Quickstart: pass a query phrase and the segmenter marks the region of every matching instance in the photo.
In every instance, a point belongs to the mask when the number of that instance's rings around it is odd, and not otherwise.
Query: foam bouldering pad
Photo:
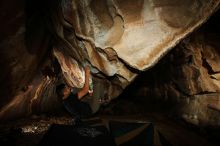
[[[59,125],[55,124],[53,125],[52,125],[44,136],[39,144],[41,146],[52,146],[56,145],[69,146],[87,146],[91,145],[100,146],[116,146],[114,140],[114,139],[108,131],[105,126],[98,126],[94,127],[88,126],[80,126],[76,127],[69,125]]]

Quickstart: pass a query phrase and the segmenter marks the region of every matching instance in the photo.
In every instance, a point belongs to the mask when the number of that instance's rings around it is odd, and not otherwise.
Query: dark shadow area
[[[44,0],[26,0],[25,10],[26,18],[26,29],[25,38],[27,51],[31,54],[35,55],[40,53],[42,50],[42,48],[46,49],[50,47],[49,46],[51,39],[51,34],[48,30],[48,26],[47,26],[46,22],[51,20],[46,20],[51,18],[48,17],[47,19],[47,11],[50,6],[48,0],[42,1]]]
[[[9,98],[13,96],[13,95],[12,91],[11,93],[12,87],[12,80],[11,71],[12,71],[10,66],[7,64],[8,60],[7,55],[5,53],[6,50],[1,50],[0,56],[1,55],[0,65],[2,69],[0,70],[2,70],[0,76],[0,90],[1,88],[0,93],[0,108],[6,104],[6,103],[12,99]]]
[[[10,45],[9,38],[17,31],[21,24],[23,20],[23,17],[21,16],[15,18],[15,15],[17,15],[23,7],[24,2],[20,1],[16,1],[15,0],[13,4],[8,2],[6,1],[8,0],[2,0],[0,3],[0,14],[1,12],[0,18],[2,23],[0,25],[1,29],[0,38],[0,57],[1,55],[0,64],[1,68],[0,79],[0,108],[4,105],[10,100],[14,93],[12,92],[13,88],[13,80],[11,72],[12,72],[12,65],[14,65],[17,63],[17,59],[10,55],[9,54],[13,52],[14,46]],[[12,63],[12,64],[9,63],[13,62]]]
[[[106,146],[116,146],[113,138],[110,134],[110,133],[105,126],[93,126],[86,125],[78,127],[76,127],[69,125],[57,125],[55,124],[51,126],[39,144],[39,146],[59,145],[72,146],[72,145],[85,146],[92,145],[101,146],[105,145]]]

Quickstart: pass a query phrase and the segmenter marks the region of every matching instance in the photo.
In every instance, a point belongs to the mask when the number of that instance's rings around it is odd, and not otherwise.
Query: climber
[[[82,118],[88,117],[92,115],[92,111],[90,105],[82,101],[82,100],[89,92],[89,96],[92,96],[93,92],[89,88],[90,70],[88,66],[86,66],[85,69],[85,83],[82,89],[78,90],[76,89],[78,88],[72,88],[64,84],[61,84],[57,86],[56,90],[58,97],[62,98],[62,101],[64,106],[69,113],[74,117],[73,124],[79,124]]]

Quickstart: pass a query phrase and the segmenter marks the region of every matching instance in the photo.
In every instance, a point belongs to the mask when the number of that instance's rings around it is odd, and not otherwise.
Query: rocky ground
[[[129,120],[140,121],[152,122],[155,126],[156,129],[163,133],[163,134],[171,144],[181,146],[193,146],[197,145],[204,146],[215,146],[219,145],[217,138],[219,137],[215,137],[216,131],[208,131],[208,129],[198,129],[191,125],[187,125],[185,122],[180,119],[175,119],[172,115],[168,115],[166,110],[163,112],[159,112],[151,108],[153,110],[149,110],[150,106],[147,108],[141,104],[131,100],[126,100],[120,97],[119,100],[115,101],[108,105],[102,108],[99,112],[94,115],[94,117],[98,117],[103,120],[108,120],[115,119],[123,121]],[[5,145],[28,146],[33,146],[38,144],[48,129],[52,124],[61,124],[70,125],[72,119],[66,112],[62,112],[58,114],[54,114],[34,115],[34,116],[6,123],[2,123],[0,126],[0,138],[1,144]]]

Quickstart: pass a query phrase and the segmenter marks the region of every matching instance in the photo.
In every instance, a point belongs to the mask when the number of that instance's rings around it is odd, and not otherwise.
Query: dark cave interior
[[[219,103],[216,107],[212,102],[216,97],[220,97],[218,90],[210,90],[204,87],[203,81],[209,85],[209,80],[202,80],[208,77],[203,75],[205,71],[211,79],[218,80],[217,75],[220,71],[216,70],[210,62],[209,57],[214,55],[220,56],[220,21],[220,11],[218,10],[201,26],[181,41],[170,51],[153,67],[145,71],[131,70],[139,75],[123,90],[123,91],[117,98],[101,106],[98,112],[95,113],[92,118],[82,121],[91,126],[102,123],[104,125],[110,125],[111,121],[118,121],[122,123],[128,121],[135,123],[153,123],[155,134],[160,139],[158,144],[155,137],[149,145],[161,145],[165,146],[172,145],[194,145],[215,146],[219,145],[220,131],[220,126],[218,117],[220,113]],[[18,119],[6,121],[2,120],[0,124],[0,145],[14,145],[18,146],[25,145],[46,145],[41,143],[48,130],[55,125],[68,125],[72,129],[72,118],[62,106],[46,112],[40,112],[36,109],[36,114],[28,114]],[[50,37],[54,35],[45,28],[44,22],[36,21],[30,21],[31,25],[26,23],[27,30],[25,38],[29,44],[26,44],[29,53],[36,55],[39,60],[28,74],[34,74],[42,64],[44,58],[50,58],[51,45],[47,33]],[[0,65],[7,71],[1,77],[1,83],[4,82],[4,86],[1,86],[0,98],[4,96],[9,98],[1,98],[0,103],[1,107],[9,101],[13,93],[8,92],[12,84],[10,80],[6,80],[10,74],[10,69],[4,62],[4,54],[8,54],[3,52]],[[35,18],[43,16],[39,12],[34,14],[38,9],[25,9],[31,17],[36,14]],[[37,4],[32,3],[28,4],[31,8],[34,5],[40,8],[39,2],[35,1]],[[27,80],[21,81],[22,85],[28,84]],[[216,59],[214,63],[218,64],[220,60]],[[203,102],[207,102],[207,104],[203,108]],[[207,51],[211,45],[212,51]],[[42,13],[49,10],[42,9]],[[36,27],[42,28],[40,32]],[[7,74],[7,78],[2,78]],[[204,110],[208,113],[203,114]],[[47,5],[51,4],[49,0]],[[55,63],[59,63],[56,59]],[[60,68],[56,72],[60,72]],[[202,47],[199,48],[200,43]],[[45,50],[43,48],[50,48]],[[209,103],[209,96],[211,100]],[[29,78],[33,77],[30,75]]]

